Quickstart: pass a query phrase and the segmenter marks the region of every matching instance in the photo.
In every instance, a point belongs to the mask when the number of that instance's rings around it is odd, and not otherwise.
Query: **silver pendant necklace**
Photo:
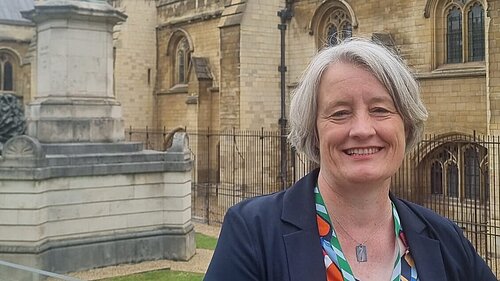
[[[353,238],[350,234],[343,226],[335,217],[332,217],[334,220],[340,227],[349,237],[350,239],[358,244],[355,248],[356,259],[359,263],[368,261],[368,253],[366,243],[372,239],[378,232],[383,227],[380,227],[374,232],[372,236],[367,239],[363,242],[360,243],[359,241]]]
[[[356,258],[358,262],[367,262],[367,249],[366,245],[362,244],[360,244],[356,246]]]

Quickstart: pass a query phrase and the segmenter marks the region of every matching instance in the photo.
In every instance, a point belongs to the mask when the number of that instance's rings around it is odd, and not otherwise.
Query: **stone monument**
[[[191,155],[189,151],[187,135],[181,132],[174,135],[171,147],[165,152],[144,150],[141,143],[124,142],[124,132],[120,105],[113,93],[112,29],[117,22],[126,20],[126,15],[116,10],[105,1],[47,0],[35,5],[34,10],[23,12],[23,16],[32,20],[37,25],[36,82],[36,95],[26,108],[27,124],[27,135],[13,137],[5,143],[0,162],[0,259],[58,273],[64,273],[98,267],[157,259],[188,260],[195,253],[194,230],[191,221]]]

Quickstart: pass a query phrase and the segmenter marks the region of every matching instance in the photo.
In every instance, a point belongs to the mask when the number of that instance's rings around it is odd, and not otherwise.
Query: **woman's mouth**
[[[380,148],[372,147],[370,148],[353,148],[345,150],[345,153],[349,155],[368,155],[376,153],[382,149]]]

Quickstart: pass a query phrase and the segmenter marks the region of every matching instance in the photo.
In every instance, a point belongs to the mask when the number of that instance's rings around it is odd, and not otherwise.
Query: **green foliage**
[[[203,249],[214,250],[216,246],[217,242],[217,238],[216,238],[202,234],[197,232],[195,237],[196,241],[196,247],[199,249]]]

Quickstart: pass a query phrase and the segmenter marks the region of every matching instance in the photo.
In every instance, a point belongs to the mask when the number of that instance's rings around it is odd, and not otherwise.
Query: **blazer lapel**
[[[298,182],[285,193],[283,204],[282,221],[294,227],[288,227],[286,233],[283,233],[283,238],[286,250],[286,256],[288,263],[288,269],[291,281],[301,281],[305,280],[312,281],[326,281],[326,272],[316,224],[316,215],[313,190],[319,170],[315,170]]]
[[[288,264],[288,269],[290,276],[290,281],[302,281],[306,280],[311,281],[326,281],[326,272],[323,259],[321,255],[321,250],[319,240],[314,238],[315,234],[305,230],[299,230],[299,231],[283,236],[285,244]]]
[[[410,231],[408,232],[403,228],[409,244],[411,254],[416,264],[418,275],[420,281],[447,280],[446,273],[441,252],[440,242],[430,238],[425,235],[420,234]]]
[[[429,234],[429,230],[425,222],[402,201],[391,196],[391,200],[394,202],[400,218],[403,230],[408,241],[411,255],[415,263],[420,281],[446,280],[446,272],[441,251],[441,243],[437,240],[431,238]]]

